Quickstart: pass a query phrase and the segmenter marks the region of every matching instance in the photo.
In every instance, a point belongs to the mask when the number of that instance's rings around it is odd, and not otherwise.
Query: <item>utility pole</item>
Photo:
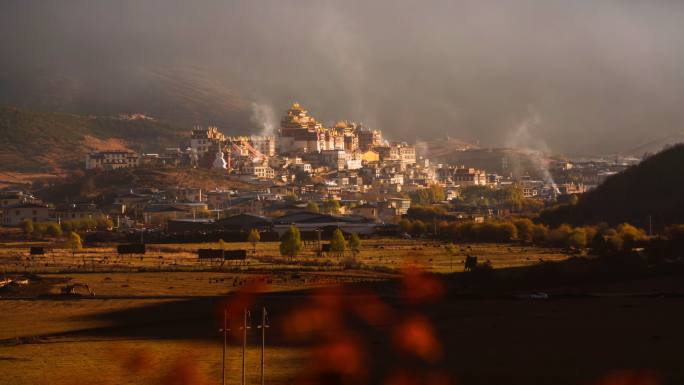
[[[653,216],[649,215],[649,236],[652,236],[652,217]]]
[[[264,373],[265,365],[264,355],[265,351],[265,329],[271,327],[267,323],[267,312],[265,307],[262,307],[262,316],[261,325],[257,327],[261,329],[262,340],[261,357],[261,385],[265,385],[265,377]]]
[[[248,325],[247,324],[248,317],[250,314],[248,310],[244,308],[243,327],[243,336],[242,359],[242,370],[241,385],[245,385],[245,366],[246,346],[246,342]]]
[[[225,376],[226,368],[226,360],[228,340],[228,333],[230,330],[228,327],[229,322],[229,318],[228,313],[226,308],[224,308],[223,313],[223,328],[219,331],[223,333],[223,342],[222,365],[222,385],[226,385],[226,374]]]
[[[320,256],[321,256],[322,252],[321,235],[322,229],[318,228],[315,231],[317,235],[317,255]]]

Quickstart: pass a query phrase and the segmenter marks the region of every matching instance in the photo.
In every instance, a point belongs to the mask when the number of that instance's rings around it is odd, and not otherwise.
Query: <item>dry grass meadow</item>
[[[0,371],[3,375],[0,382],[17,385],[82,383],[85,378],[92,379],[93,373],[107,373],[107,377],[97,379],[98,383],[148,384],[160,380],[151,378],[170,370],[176,361],[191,357],[198,373],[216,381],[220,374],[220,338],[168,338],[148,335],[136,336],[91,332],[117,328],[117,321],[103,316],[187,299],[220,298],[256,282],[265,283],[264,292],[285,292],[348,283],[376,282],[396,278],[403,266],[414,265],[433,272],[462,271],[464,255],[477,255],[482,261],[489,260],[495,268],[534,264],[540,260],[558,260],[567,258],[561,251],[506,245],[464,245],[455,255],[449,255],[441,243],[391,239],[366,239],[353,267],[345,266],[345,256],[315,256],[316,245],[309,245],[296,260],[279,257],[278,243],[259,243],[255,254],[242,264],[197,261],[197,248],[218,248],[218,243],[149,245],[145,256],[116,256],[115,245],[96,245],[73,253],[55,244],[35,242],[30,245],[47,247],[47,255],[35,258],[29,256],[27,243],[5,243],[0,246],[0,269],[8,276],[29,273],[40,282],[2,293],[0,333]],[[306,365],[308,350],[300,346],[281,345],[268,347],[269,383],[290,383]],[[126,367],[130,356],[148,356],[155,373],[132,374]],[[258,380],[258,344],[251,340],[248,350],[248,378],[252,384]],[[229,348],[228,370],[230,383],[239,383],[240,356],[236,346]],[[96,294],[90,298],[85,291],[76,297],[60,296],[60,289],[67,284],[86,283]],[[252,245],[244,243],[227,243],[226,249],[251,249]],[[239,344],[239,338],[234,336],[232,343]]]
[[[675,384],[684,379],[676,351],[684,342],[684,333],[679,332],[684,316],[672,299],[615,295],[593,299],[517,300],[501,296],[482,298],[462,297],[443,290],[447,275],[413,276],[417,270],[439,273],[462,272],[465,255],[477,255],[480,262],[489,261],[495,269],[514,269],[547,261],[561,261],[569,257],[560,250],[503,244],[460,244],[451,256],[441,243],[420,240],[366,239],[354,265],[344,257],[330,256],[317,257],[312,244],[295,261],[278,256],[278,243],[258,243],[256,252],[243,264],[197,262],[196,249],[214,247],[218,244],[150,244],[144,257],[117,257],[114,245],[96,245],[75,253],[44,243],[51,250],[43,258],[30,258],[26,243],[0,243],[0,269],[6,277],[28,278],[30,283],[0,291],[0,385],[87,384],[186,385],[221,384],[221,310],[226,307],[238,313],[231,315],[227,367],[227,384],[240,384],[241,308],[251,308],[247,345],[246,383],[260,384],[260,308],[267,305],[271,327],[267,331],[266,384],[491,384],[596,384],[626,368],[648,377],[652,368],[671,374],[663,384]],[[96,293],[70,296],[59,294],[63,285],[85,283]],[[251,249],[247,243],[227,243],[227,249]],[[600,287],[604,291],[625,289]]]

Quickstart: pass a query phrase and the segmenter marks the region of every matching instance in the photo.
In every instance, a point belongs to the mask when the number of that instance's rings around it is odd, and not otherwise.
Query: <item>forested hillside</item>
[[[41,172],[53,173],[60,170],[82,166],[85,155],[88,151],[110,149],[133,149],[139,151],[156,151],[169,146],[178,146],[187,127],[176,126],[152,119],[128,119],[116,117],[98,117],[48,112],[41,112],[11,107],[0,107],[0,171]]]
[[[650,220],[656,228],[670,223],[684,223],[684,144],[678,144],[644,160],[639,164],[609,178],[594,190],[584,194],[575,205],[563,205],[543,212],[540,217],[542,221],[551,224],[569,223],[578,224],[605,222],[612,224],[627,222],[647,228]]]

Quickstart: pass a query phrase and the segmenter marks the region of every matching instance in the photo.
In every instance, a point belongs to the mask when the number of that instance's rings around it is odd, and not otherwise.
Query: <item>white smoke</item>
[[[542,120],[540,115],[534,106],[528,106],[528,116],[518,125],[514,131],[509,134],[506,140],[507,147],[513,148],[522,151],[535,165],[538,169],[545,183],[552,186],[554,191],[558,192],[557,186],[549,170],[549,159],[547,155],[550,153],[549,147],[542,137],[535,133],[542,124]]]
[[[259,129],[259,135],[264,136],[270,136],[275,134],[277,125],[277,120],[274,108],[270,104],[253,102],[251,105],[251,115],[250,119]]]
[[[421,157],[427,158],[430,156],[429,151],[429,145],[426,141],[420,140],[418,140],[414,142],[414,146],[416,150],[416,154]]]

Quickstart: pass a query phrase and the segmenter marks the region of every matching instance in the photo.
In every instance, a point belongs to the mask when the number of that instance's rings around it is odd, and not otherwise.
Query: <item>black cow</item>
[[[465,262],[464,271],[471,271],[475,268],[477,267],[477,256],[467,256]]]
[[[43,255],[45,254],[45,250],[44,247],[35,246],[31,246],[33,247],[30,247],[30,255]]]

